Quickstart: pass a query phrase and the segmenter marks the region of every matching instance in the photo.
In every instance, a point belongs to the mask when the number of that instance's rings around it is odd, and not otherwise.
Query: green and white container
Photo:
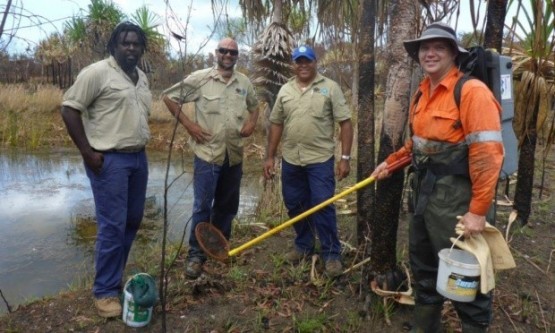
[[[137,304],[134,298],[132,286],[135,280],[133,279],[149,279],[153,281],[153,278],[149,275],[145,273],[139,273],[130,278],[126,283],[124,287],[124,295],[123,306],[122,319],[125,324],[131,327],[142,327],[148,325],[152,317],[153,306],[142,306]]]

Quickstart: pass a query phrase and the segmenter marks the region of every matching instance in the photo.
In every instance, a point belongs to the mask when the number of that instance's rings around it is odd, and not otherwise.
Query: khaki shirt
[[[136,86],[120,67],[115,59],[111,55],[109,58],[99,61],[84,68],[79,74],[75,82],[64,95],[62,105],[70,107],[81,112],[85,133],[91,147],[98,150],[119,149],[133,147],[145,146],[150,137],[148,122],[152,101],[152,97],[146,75],[138,67],[139,78]]]
[[[258,101],[253,86],[246,76],[236,71],[232,75],[227,84],[218,72],[216,67],[195,71],[182,81],[167,89],[162,93],[177,103],[195,102],[195,122],[212,134],[208,142],[200,144],[189,138],[189,144],[197,157],[207,162],[222,165],[227,152],[230,166],[242,163],[244,141],[240,134],[242,128],[250,113],[254,112],[258,106]]]
[[[334,122],[341,122],[351,118],[351,112],[346,103],[345,97],[337,83],[317,73],[315,80],[303,93],[299,88],[294,78],[290,79],[280,90],[270,116],[270,122],[284,125],[282,136],[282,150],[283,158],[289,163],[304,166],[308,164],[325,162],[334,155],[335,142],[334,135]]]

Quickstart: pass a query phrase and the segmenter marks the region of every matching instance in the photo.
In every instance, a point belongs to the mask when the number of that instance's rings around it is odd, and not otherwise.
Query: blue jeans
[[[288,210],[288,214],[292,218],[334,196],[335,188],[334,159],[332,158],[325,162],[301,166],[291,164],[283,159],[282,166],[282,192],[285,205]],[[314,253],[315,239],[316,232],[320,240],[322,260],[340,259],[340,244],[338,236],[335,208],[333,204],[325,207],[293,225],[296,232],[295,245],[296,250],[302,253],[309,254]]]
[[[232,221],[238,212],[240,193],[240,186],[242,175],[242,163],[230,167],[227,156],[222,166],[206,162],[195,155],[194,162],[194,199],[192,221],[192,225],[190,231],[188,260],[203,263],[206,259],[206,255],[200,247],[194,231],[197,225],[201,222],[209,222],[216,226],[229,241],[231,235]]]
[[[96,273],[93,288],[94,297],[99,298],[118,296],[121,291],[123,273],[131,247],[143,217],[148,174],[148,165],[145,151],[137,153],[124,153],[108,152],[104,153],[104,162],[100,174],[96,175],[85,165],[86,173],[90,180],[94,198],[97,223],[97,235],[95,253],[95,263]]]

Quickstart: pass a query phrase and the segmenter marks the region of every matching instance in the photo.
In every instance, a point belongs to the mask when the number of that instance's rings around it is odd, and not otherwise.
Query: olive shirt
[[[197,157],[207,162],[219,165],[223,164],[227,153],[230,166],[236,165],[242,162],[244,142],[240,132],[250,113],[256,111],[258,107],[258,101],[253,87],[250,81],[244,74],[234,71],[227,84],[215,66],[207,69],[199,70],[192,73],[182,81],[164,91],[163,94],[177,103],[195,102],[195,122],[210,132],[211,138],[205,143],[198,143],[189,137],[189,144]]]
[[[290,79],[280,90],[270,116],[270,122],[284,125],[282,140],[282,150],[283,158],[291,164],[304,166],[308,164],[325,162],[334,155],[335,142],[334,135],[334,122],[341,122],[351,118],[351,113],[341,89],[337,83],[317,73],[314,80],[303,93],[298,86],[294,77]]]
[[[133,82],[121,68],[113,56],[87,66],[78,75],[75,82],[66,92],[63,97],[63,105],[80,111],[86,136],[92,148],[99,150],[121,149],[132,147],[144,147],[150,138],[150,133],[148,125],[148,118],[151,109],[152,99],[147,77],[141,70],[137,68],[139,78],[136,86]]]

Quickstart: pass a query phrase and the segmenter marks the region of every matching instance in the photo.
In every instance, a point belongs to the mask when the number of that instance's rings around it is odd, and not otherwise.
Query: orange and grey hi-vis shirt
[[[503,161],[504,153],[501,129],[501,107],[487,86],[479,80],[469,80],[462,87],[460,108],[457,107],[454,97],[454,91],[456,83],[463,74],[454,66],[430,96],[430,81],[427,77],[421,82],[419,88],[421,94],[417,101],[414,97],[411,105],[409,117],[413,133],[411,137],[402,148],[388,157],[385,161],[389,164],[411,153],[413,149],[433,154],[436,150],[463,143],[467,143],[469,150],[468,158],[470,179],[472,183],[472,197],[470,203],[469,212],[480,215],[486,215],[495,194],[495,189]]]

